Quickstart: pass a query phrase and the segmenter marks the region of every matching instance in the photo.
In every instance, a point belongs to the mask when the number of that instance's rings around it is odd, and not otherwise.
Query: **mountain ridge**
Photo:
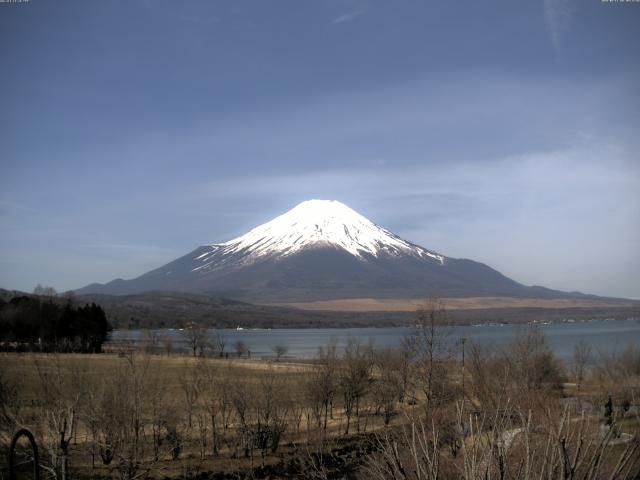
[[[150,291],[139,294],[122,295],[87,294],[69,297],[65,295],[49,298],[63,304],[70,300],[77,305],[96,303],[104,309],[111,324],[117,329],[140,329],[183,328],[192,323],[211,328],[299,328],[378,327],[409,326],[415,323],[416,309],[420,308],[419,303],[413,308],[387,308],[353,309],[349,308],[307,309],[298,308],[294,305],[255,305],[223,298],[183,292],[161,291]],[[459,305],[444,297],[443,301],[450,319],[454,324],[509,323],[523,323],[535,321],[581,321],[614,318],[621,319],[640,318],[640,301],[586,306],[579,299],[574,306],[565,305],[516,303],[508,304],[493,303],[491,298],[481,304]],[[36,296],[31,293],[0,289],[0,305],[17,296]],[[466,303],[471,299],[461,299]]]
[[[171,290],[225,297],[253,303],[301,302],[364,297],[390,298],[439,296],[449,297],[488,296],[559,298],[577,298],[594,297],[577,292],[562,292],[537,286],[526,286],[509,278],[485,264],[468,259],[452,258],[409,242],[372,222],[340,202],[329,200],[308,200],[270,221],[251,229],[245,234],[223,243],[202,245],[184,256],[130,280],[117,279],[105,284],[94,283],[77,290],[78,294],[96,293],[121,295],[156,290]]]

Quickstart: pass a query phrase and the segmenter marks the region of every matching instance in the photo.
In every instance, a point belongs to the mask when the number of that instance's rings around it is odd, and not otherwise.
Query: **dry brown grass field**
[[[41,385],[38,370],[46,374],[56,374],[60,370],[65,375],[79,373],[82,377],[85,388],[91,389],[97,386],[123,363],[123,357],[115,353],[105,354],[54,354],[20,353],[0,353],[3,372],[9,380],[20,384],[20,397],[28,403],[35,400],[41,392]],[[301,374],[309,370],[310,364],[286,362],[264,362],[259,360],[237,359],[200,358],[187,355],[143,355],[149,363],[146,375],[149,382],[163,385],[166,396],[175,399],[182,395],[180,382],[184,377],[185,372],[193,368],[211,368],[252,383],[256,382],[260,377],[261,373],[267,370],[274,372],[291,388],[298,384]]]
[[[18,400],[21,418],[26,420],[26,425],[37,431],[38,416],[42,413],[34,406],[42,399],[43,391],[42,375],[50,375],[71,390],[74,376],[80,376],[82,384],[80,388],[86,393],[99,391],[103,386],[105,380],[114,374],[127,360],[116,354],[63,354],[0,354],[3,375],[12,384],[19,385]],[[149,388],[162,390],[164,408],[181,408],[185,400],[185,376],[196,369],[214,370],[217,375],[239,380],[252,389],[258,384],[262,375],[267,372],[277,375],[279,384],[291,394],[297,395],[304,375],[309,369],[309,365],[304,363],[264,362],[258,360],[236,359],[228,360],[208,358],[204,359],[183,355],[160,356],[143,354],[138,360],[149,365],[145,369],[145,382]],[[205,471],[230,471],[250,468],[251,462],[242,457],[230,460],[224,447],[220,448],[220,454],[213,458],[201,458],[197,448],[190,444],[188,439],[181,455],[181,461],[163,460],[154,463],[148,474],[154,477],[183,477],[190,468]],[[89,468],[92,462],[87,453],[90,433],[85,425],[79,424],[74,434],[70,463],[75,464],[78,474],[83,476],[110,475],[111,469],[99,463],[96,467]],[[267,463],[277,461],[278,457],[269,457]]]
[[[534,308],[557,309],[588,308],[637,306],[637,302],[599,299],[551,299],[500,297],[468,297],[466,298],[442,298],[441,300],[448,310],[498,309],[511,308]],[[406,298],[354,298],[350,299],[342,299],[282,304],[278,305],[300,308],[306,310],[333,311],[369,312],[414,312],[418,309],[423,308],[425,303],[424,299]]]

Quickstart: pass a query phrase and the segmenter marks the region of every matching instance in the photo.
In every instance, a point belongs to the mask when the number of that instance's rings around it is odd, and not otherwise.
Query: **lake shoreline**
[[[225,338],[226,352],[232,356],[235,343],[242,342],[253,357],[270,358],[274,356],[272,350],[275,345],[286,345],[288,358],[311,358],[316,354],[319,347],[334,342],[339,350],[344,347],[345,339],[358,338],[365,342],[372,341],[375,349],[394,348],[400,345],[401,341],[415,329],[414,325],[398,327],[305,328],[270,328],[210,329],[209,333],[219,333]],[[555,322],[531,322],[542,330],[550,347],[560,358],[569,359],[573,352],[573,348],[580,340],[591,344],[596,352],[609,353],[619,351],[628,345],[630,339],[640,338],[640,318],[608,319]],[[123,345],[143,347],[151,345],[161,352],[163,343],[170,343],[172,351],[187,351],[187,331],[176,329],[140,329],[136,330],[114,330],[104,348],[117,348]],[[509,343],[522,324],[501,324],[461,325],[447,326],[447,336],[455,342],[464,338],[480,346],[495,348]]]

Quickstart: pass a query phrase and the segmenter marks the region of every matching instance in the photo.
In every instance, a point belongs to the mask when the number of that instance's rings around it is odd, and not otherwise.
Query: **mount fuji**
[[[205,245],[161,267],[130,280],[117,279],[106,284],[92,284],[76,291],[80,294],[107,294],[118,295],[139,293],[147,291],[180,291],[219,296],[257,303],[303,302],[355,298],[423,298],[429,296],[456,297],[496,296],[538,298],[563,298],[584,296],[551,290],[541,287],[528,287],[510,279],[486,265],[471,260],[451,258],[411,243],[375,224],[342,203],[328,200],[310,200],[301,203],[289,211],[239,237],[223,243]]]

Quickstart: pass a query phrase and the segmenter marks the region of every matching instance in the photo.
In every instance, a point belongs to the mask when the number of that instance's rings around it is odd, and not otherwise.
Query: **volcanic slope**
[[[430,296],[451,297],[473,297],[492,296],[538,298],[561,298],[588,297],[581,294],[560,292],[540,287],[524,286],[484,264],[466,259],[451,258],[411,243],[372,222],[342,203],[329,200],[310,200],[301,203],[289,211],[239,237],[224,243],[204,245],[170,263],[130,280],[117,279],[106,284],[91,284],[76,292],[80,294],[92,293],[121,295],[156,290],[185,292],[212,295],[257,303],[303,302],[351,298],[422,298]]]

